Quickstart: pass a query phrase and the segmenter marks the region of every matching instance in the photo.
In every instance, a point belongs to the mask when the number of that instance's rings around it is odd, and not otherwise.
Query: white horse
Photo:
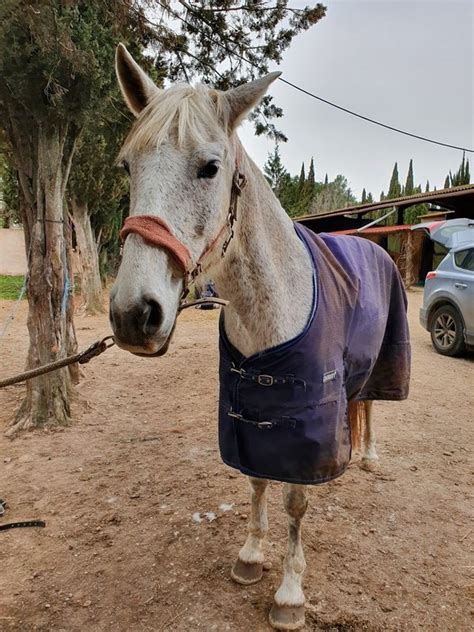
[[[307,250],[295,231],[294,225],[273,193],[264,176],[242,148],[236,134],[237,126],[260,100],[279,73],[273,73],[224,93],[201,86],[176,85],[166,90],[159,90],[123,46],[118,45],[115,69],[124,98],[137,120],[121,151],[119,160],[130,174],[130,216],[144,214],[155,217],[159,234],[155,241],[142,238],[150,227],[130,231],[124,246],[122,263],[111,294],[110,317],[117,345],[138,355],[155,356],[165,353],[174,329],[185,281],[183,270],[187,261],[199,261],[199,282],[207,278],[213,278],[219,295],[231,301],[225,309],[225,332],[232,345],[244,356],[249,356],[294,338],[303,330],[310,316],[313,299],[313,267]],[[305,563],[301,539],[301,525],[307,506],[305,485],[283,483],[283,503],[289,519],[288,545],[282,582],[276,593],[269,621],[275,629],[297,629],[304,625],[304,596],[302,585]],[[268,528],[266,504],[267,479],[250,477],[251,507],[248,535],[231,573],[234,580],[243,584],[251,584],[261,579],[264,558],[263,541]],[[363,462],[369,468],[377,459],[369,403],[366,402]],[[231,221],[233,234],[227,233],[229,210],[236,206],[236,172],[245,176],[246,184],[238,200],[238,217]],[[353,424],[353,444],[358,438]],[[227,240],[224,257],[221,245]]]

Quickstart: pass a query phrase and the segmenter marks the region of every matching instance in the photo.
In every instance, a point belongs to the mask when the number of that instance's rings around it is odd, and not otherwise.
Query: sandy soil
[[[28,433],[11,442],[0,434],[0,496],[9,502],[3,521],[43,518],[47,528],[0,531],[0,630],[32,631],[268,631],[266,619],[272,596],[278,586],[285,547],[286,521],[276,483],[270,489],[270,530],[266,549],[271,566],[261,583],[246,589],[231,582],[228,571],[244,539],[249,508],[246,480],[219,461],[216,432],[217,368],[217,312],[191,312],[182,314],[173,346],[166,358],[143,360],[114,349],[87,366],[74,406],[74,425],[62,431]],[[409,295],[414,354],[411,399],[401,404],[381,403],[376,406],[381,471],[377,474],[363,472],[355,461],[342,478],[309,491],[310,503],[303,529],[307,565],[305,584],[308,607],[306,630],[357,631],[466,631],[472,624],[474,588],[473,527],[469,506],[474,395],[473,358],[447,359],[433,352],[428,335],[416,322],[422,293],[416,290]],[[24,306],[0,346],[2,377],[22,369],[26,346],[25,329],[26,312]],[[81,347],[109,332],[105,316],[77,318]],[[0,431],[6,427],[22,395],[22,386],[0,390]],[[216,520],[194,523],[193,513],[215,512]],[[0,323],[11,306],[0,303]],[[228,512],[219,507],[224,503],[234,506]]]

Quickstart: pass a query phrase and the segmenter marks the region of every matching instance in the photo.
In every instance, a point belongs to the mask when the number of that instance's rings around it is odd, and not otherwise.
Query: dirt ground
[[[7,512],[0,522],[44,518],[46,529],[17,529],[0,533],[0,630],[43,631],[267,631],[267,613],[281,576],[281,562],[286,546],[286,522],[277,483],[271,486],[269,500],[270,529],[266,549],[271,566],[260,583],[246,588],[232,583],[228,571],[244,539],[249,508],[246,478],[220,463],[217,442],[217,312],[187,311],[180,318],[175,339],[167,357],[147,360],[132,356],[115,348],[86,366],[74,405],[74,424],[61,431],[27,433],[12,441],[2,435],[22,396],[22,385],[0,390],[0,497],[8,500]],[[307,565],[304,585],[307,598],[307,631],[466,631],[472,627],[474,580],[472,505],[472,431],[474,404],[474,358],[452,359],[438,356],[417,321],[422,292],[409,292],[413,353],[413,373],[410,399],[403,403],[378,403],[375,408],[381,469],[377,475],[360,470],[355,460],[346,474],[334,482],[311,488],[303,536]],[[0,376],[21,371],[26,351],[25,304],[0,346]],[[109,332],[106,315],[76,319],[81,348]],[[12,304],[0,302],[0,323]],[[202,523],[192,518],[199,511]]]

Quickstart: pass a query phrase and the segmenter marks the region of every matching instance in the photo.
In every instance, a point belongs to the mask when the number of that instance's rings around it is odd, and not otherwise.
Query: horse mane
[[[225,131],[228,125],[228,106],[222,92],[212,89],[200,83],[194,87],[187,84],[181,83],[160,91],[155,95],[136,120],[119,154],[119,161],[130,150],[140,150],[146,147],[158,147],[172,137],[179,148],[193,144],[201,144],[214,140],[223,140],[226,136]]]

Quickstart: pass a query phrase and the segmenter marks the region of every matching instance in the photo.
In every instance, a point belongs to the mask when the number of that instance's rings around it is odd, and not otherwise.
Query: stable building
[[[445,252],[442,247],[432,242],[423,231],[412,231],[412,223],[405,223],[408,208],[421,204],[430,204],[428,213],[418,217],[418,222],[437,221],[465,217],[474,220],[474,183],[452,188],[406,196],[369,204],[356,205],[320,214],[306,215],[295,219],[315,232],[328,232],[336,234],[355,235],[374,241],[386,250],[397,264],[407,287],[424,281],[427,273],[438,265]]]

